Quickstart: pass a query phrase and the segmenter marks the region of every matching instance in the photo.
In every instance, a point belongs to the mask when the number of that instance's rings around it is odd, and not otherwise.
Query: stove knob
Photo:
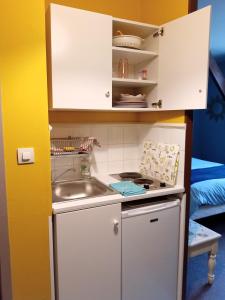
[[[164,182],[160,182],[160,187],[166,187],[166,183]]]
[[[149,190],[149,185],[148,184],[144,184],[144,188],[148,190]]]

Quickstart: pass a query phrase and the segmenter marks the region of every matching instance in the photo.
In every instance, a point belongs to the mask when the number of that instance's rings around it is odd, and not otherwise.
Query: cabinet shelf
[[[112,111],[130,112],[145,112],[160,111],[160,109],[152,108],[148,107],[144,108],[138,108],[126,107],[122,108],[112,107]]]
[[[157,31],[159,28],[159,26],[133,21],[117,18],[113,18],[113,33],[116,34],[116,31],[119,30],[125,34],[130,35],[134,35],[138,36],[142,38],[145,38]]]
[[[115,63],[119,63],[118,62],[121,57],[126,57],[128,60],[129,64],[131,64],[135,65],[147,60],[151,60],[152,59],[158,55],[156,52],[143,50],[139,50],[126,48],[118,47],[112,47],[113,58],[113,62]]]
[[[116,78],[112,78],[112,82],[113,86],[122,87],[141,87],[155,85],[157,84],[157,82],[149,80],[132,79]]]

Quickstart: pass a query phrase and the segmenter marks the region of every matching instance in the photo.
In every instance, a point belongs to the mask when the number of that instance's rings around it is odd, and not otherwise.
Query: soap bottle
[[[89,178],[91,177],[90,166],[90,161],[89,156],[85,156],[81,158],[80,165],[80,173],[82,178]]]

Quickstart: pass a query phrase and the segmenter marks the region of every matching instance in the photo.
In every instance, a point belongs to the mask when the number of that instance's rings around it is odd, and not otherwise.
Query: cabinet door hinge
[[[158,31],[153,34],[154,39],[155,38],[161,36],[165,35],[164,34],[164,29],[162,26]]]
[[[162,108],[162,100],[158,100],[157,102],[153,102],[152,105],[152,107],[157,108]]]

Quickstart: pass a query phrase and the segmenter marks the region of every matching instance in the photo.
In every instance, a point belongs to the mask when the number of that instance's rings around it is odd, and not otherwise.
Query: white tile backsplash
[[[55,138],[55,137],[57,138],[61,138],[71,136],[73,132],[72,129],[72,127],[60,126],[60,124],[57,124],[57,126],[53,126],[53,130],[51,132],[51,136]]]
[[[100,162],[96,163],[96,162],[92,164],[91,167],[91,174],[95,175],[96,174],[100,173],[104,174],[108,174],[110,173],[109,170],[108,162]]]
[[[93,152],[92,159],[93,161],[98,162],[108,162],[108,146],[106,145],[104,145],[100,147],[95,147]]]
[[[81,125],[83,126],[76,126],[72,127],[72,134],[70,135],[74,136],[81,137],[86,137],[91,135],[91,130],[90,130],[91,128],[90,127],[86,125]]]
[[[109,161],[108,164],[108,170],[110,174],[118,173],[123,172],[123,162],[122,160],[120,161]]]
[[[123,172],[134,172],[139,171],[140,160],[124,160],[123,163]]]
[[[137,144],[138,142],[138,130],[137,126],[130,126],[126,127],[126,125],[123,129],[123,140],[124,144]]]
[[[62,157],[58,157],[54,158],[54,168],[56,169],[61,167],[62,166],[73,166],[73,157],[71,156],[66,156]]]
[[[177,184],[182,185],[184,185],[184,172],[183,172],[179,170],[177,176]]]
[[[124,144],[123,147],[123,159],[124,161],[129,160],[137,160],[139,157],[139,150],[137,142],[136,144]]]
[[[179,159],[179,169],[183,171],[184,173],[184,168],[185,162],[184,164],[185,160],[185,155],[184,157],[185,153],[182,149],[180,152]]]
[[[108,126],[102,125],[98,125],[96,126],[92,126],[90,131],[90,135],[94,137],[99,141],[101,145],[108,145],[109,136],[108,135]]]
[[[123,161],[123,145],[121,144],[117,144],[119,145],[110,145],[109,149],[108,150],[108,161],[110,162],[119,161]]]
[[[80,177],[80,171],[79,167],[75,168],[73,166],[67,165],[61,165],[60,167],[53,169],[52,170],[52,181],[63,180],[72,180],[76,179]]]
[[[123,142],[123,127],[121,126],[115,126],[113,125],[108,127],[108,144],[111,145],[115,145],[122,144]]]
[[[70,135],[75,136],[95,136],[102,146],[99,148],[95,146],[91,159],[91,168],[92,174],[104,173],[108,174],[126,171],[138,171],[143,149],[143,144],[145,140],[152,140],[156,142],[180,144],[180,157],[177,184],[183,184],[184,180],[185,138],[185,124],[121,124],[118,123],[114,124],[53,124],[52,137],[66,137]],[[79,172],[79,159],[68,157],[58,158],[52,159],[52,177],[56,176],[65,169],[74,166]],[[71,176],[78,175],[72,172]]]

